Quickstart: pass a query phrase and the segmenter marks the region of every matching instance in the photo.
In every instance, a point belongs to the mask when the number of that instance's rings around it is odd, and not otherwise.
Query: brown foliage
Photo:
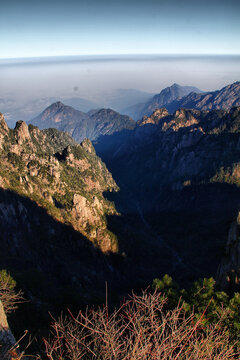
[[[94,360],[152,360],[157,359],[180,360],[208,360],[215,359],[219,360],[236,359],[240,357],[234,351],[234,346],[229,344],[228,337],[224,330],[220,325],[221,320],[216,324],[202,329],[201,324],[204,313],[200,319],[196,320],[194,313],[187,316],[180,303],[174,310],[168,311],[164,310],[165,299],[158,293],[151,294],[145,292],[140,296],[133,294],[131,298],[110,314],[107,306],[94,310],[87,310],[84,315],[81,311],[76,318],[70,313],[69,317],[62,318],[52,323],[52,336],[50,340],[45,340],[46,354],[49,360]]]

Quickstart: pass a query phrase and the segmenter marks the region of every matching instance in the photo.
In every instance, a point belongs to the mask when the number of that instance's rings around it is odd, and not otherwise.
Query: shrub
[[[8,314],[15,310],[18,306],[17,307],[18,304],[23,302],[23,295],[22,291],[18,291],[18,292],[15,291],[16,283],[15,281],[6,270],[1,270],[0,273],[0,299],[2,302],[4,309],[5,313]]]
[[[219,359],[217,360],[238,359],[238,355],[234,352],[234,345],[229,345],[228,336],[221,325],[221,319],[213,325],[202,328],[201,323],[204,313],[197,321],[194,312],[188,316],[180,304],[172,310],[164,310],[166,301],[160,293],[156,292],[152,294],[144,292],[139,296],[133,294],[130,300],[124,301],[122,305],[110,314],[107,306],[94,310],[88,310],[84,313],[80,312],[76,318],[70,313],[70,317],[62,317],[58,320],[53,320],[51,340],[45,340],[46,355],[49,360],[57,360],[61,359],[68,360],[92,359],[105,360],[113,359],[118,360],[140,360],[161,359],[184,360]]]

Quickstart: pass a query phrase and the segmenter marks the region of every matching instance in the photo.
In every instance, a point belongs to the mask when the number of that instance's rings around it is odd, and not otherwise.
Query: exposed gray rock
[[[0,301],[0,357],[2,360],[7,359],[5,360],[10,359],[10,357],[9,350],[16,344],[16,340],[15,339],[8,324],[7,318],[1,300]]]

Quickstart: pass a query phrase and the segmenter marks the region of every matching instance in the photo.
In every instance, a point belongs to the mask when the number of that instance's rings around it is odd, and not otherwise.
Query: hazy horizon
[[[115,110],[120,111],[129,106],[140,102],[144,102],[153,95],[160,92],[164,88],[175,83],[182,85],[194,86],[203,91],[213,91],[221,88],[240,79],[240,56],[214,56],[144,55],[132,55],[128,56],[100,56],[48,57],[42,59],[0,60],[0,76],[1,80],[0,91],[0,111],[3,112],[8,122],[12,127],[18,119],[30,120],[53,102],[60,100],[81,110],[86,111],[98,107],[111,107]]]

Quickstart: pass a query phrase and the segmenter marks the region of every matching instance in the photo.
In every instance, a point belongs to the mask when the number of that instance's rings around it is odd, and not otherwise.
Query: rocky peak
[[[58,101],[54,103],[49,106],[45,111],[48,112],[57,112],[65,107],[65,105],[60,101]]]
[[[2,113],[0,113],[0,132],[4,134],[7,134],[9,131],[9,129],[4,117]]]
[[[169,117],[168,121],[163,124],[163,128],[161,128],[165,131],[171,128],[173,131],[177,131],[181,128],[183,127],[187,127],[198,124],[199,122],[198,118],[199,114],[199,112],[195,110],[178,109],[175,113],[174,113],[172,117]]]
[[[74,157],[71,146],[69,144],[63,151],[63,156],[64,160],[68,162],[69,163],[70,161],[70,163],[74,161]]]
[[[14,127],[14,132],[16,136],[18,144],[22,145],[25,141],[31,140],[31,137],[29,132],[28,125],[23,121],[21,120],[17,122],[15,128]]]
[[[150,117],[146,116],[143,117],[142,120],[139,121],[138,124],[140,126],[147,124],[155,124],[155,125],[159,124],[160,120],[163,118],[164,118],[169,115],[169,114],[166,108],[162,108],[155,110],[151,116]]]
[[[80,146],[86,150],[87,152],[91,153],[95,153],[95,150],[93,146],[91,141],[89,139],[85,138],[81,143]]]
[[[191,118],[195,116],[199,116],[200,114],[201,113],[197,110],[191,109],[192,110],[185,109],[181,109],[183,108],[176,110],[174,114],[172,115],[176,118]]]
[[[56,108],[61,108],[65,106],[61,101],[59,101],[55,102],[52,106],[54,106]]]
[[[0,113],[0,148],[1,150],[4,141],[4,137],[9,134],[9,129],[4,117],[2,113]]]

